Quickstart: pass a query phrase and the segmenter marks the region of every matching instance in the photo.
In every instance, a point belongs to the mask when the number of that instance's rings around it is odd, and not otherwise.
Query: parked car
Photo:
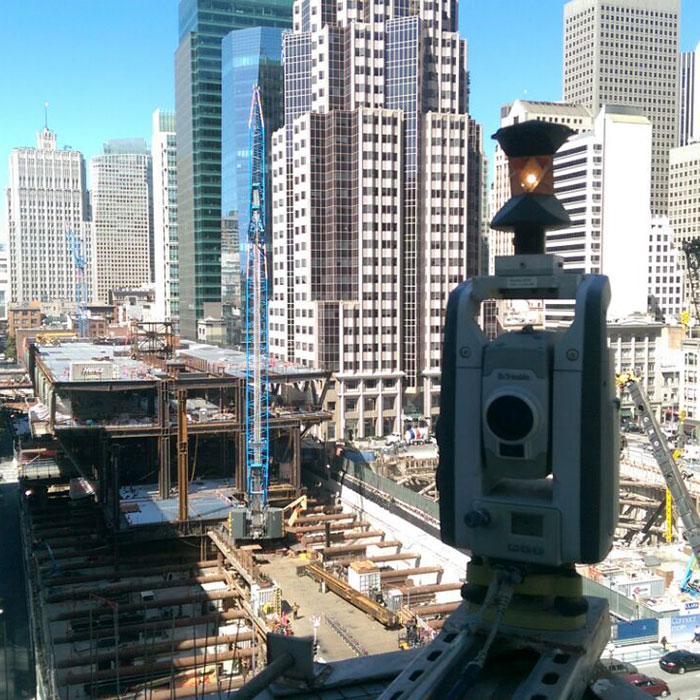
[[[695,653],[685,650],[676,650],[662,656],[659,660],[659,664],[661,669],[670,673],[676,673],[683,674],[687,670],[693,670],[700,669],[700,654]]]
[[[644,693],[654,697],[665,697],[670,694],[670,690],[666,682],[661,679],[650,677],[644,674],[625,674],[623,677],[627,682],[636,687]]]
[[[613,674],[629,675],[638,673],[637,667],[628,662],[622,661],[611,656],[600,659],[601,665]]]

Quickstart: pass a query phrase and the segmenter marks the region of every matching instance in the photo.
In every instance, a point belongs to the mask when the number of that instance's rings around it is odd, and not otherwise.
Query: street
[[[19,498],[16,472],[12,465],[11,444],[7,431],[3,430],[0,440],[0,529],[0,607],[3,611],[0,617],[0,700],[17,700],[21,698],[33,698],[35,694],[35,680],[27,613],[24,573],[22,558],[19,512]]]
[[[689,671],[683,675],[673,674],[667,673],[659,667],[658,660],[635,664],[640,672],[649,676],[663,679],[668,685],[671,692],[670,696],[671,700],[700,700],[700,671]]]

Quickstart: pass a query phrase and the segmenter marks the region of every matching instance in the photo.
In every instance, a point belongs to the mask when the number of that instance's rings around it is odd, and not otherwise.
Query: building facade
[[[268,196],[271,191],[271,174],[270,161],[272,133],[282,125],[284,115],[282,91],[282,29],[277,27],[257,27],[230,32],[222,41],[222,101],[221,105],[222,145],[222,179],[221,298],[223,305],[223,316],[226,320],[228,342],[234,346],[245,342],[243,325],[245,296],[242,289],[245,278],[247,239],[250,216],[250,160],[249,123],[253,85],[259,85],[264,122],[265,150],[267,161],[265,168],[265,189]],[[266,208],[265,230],[270,237],[272,219],[271,208],[268,204]]]
[[[678,319],[685,306],[684,291],[684,274],[681,259],[682,255],[676,244],[676,237],[667,217],[652,217],[648,267],[649,309],[652,315],[659,320],[674,318]]]
[[[700,42],[693,52],[681,52],[679,59],[679,130],[677,146],[682,147],[700,139],[700,75],[698,61],[700,53]]]
[[[337,5],[321,0],[298,0],[294,6],[294,31],[284,36],[285,126],[273,135],[272,151],[273,279],[270,307],[270,352],[273,357],[331,369],[336,375],[327,401],[337,418],[327,437],[382,435],[402,431],[406,419],[431,416],[437,411],[443,318],[447,295],[457,283],[478,269],[480,217],[470,220],[468,200],[481,198],[481,174],[469,190],[469,169],[481,161],[469,152],[480,138],[467,113],[466,43],[458,37],[456,2],[419,2],[414,5],[340,1]]]
[[[7,311],[10,298],[10,283],[8,263],[8,251],[5,243],[0,243],[0,321],[7,320]]]
[[[180,0],[178,5],[179,19],[179,44],[175,56],[175,81],[176,127],[178,150],[178,217],[181,333],[187,338],[196,339],[198,319],[202,317],[205,302],[221,303],[221,104],[222,38],[231,31],[251,27],[291,27],[291,0]]]
[[[613,294],[608,314],[609,318],[621,318],[632,313],[646,311],[649,280],[647,276],[649,239],[651,228],[650,200],[651,144],[651,126],[649,120],[634,108],[603,108],[594,119],[584,105],[518,100],[502,109],[501,125],[505,126],[533,119],[563,124],[576,131],[554,156],[554,191],[573,222],[569,228],[546,232],[546,251],[563,257],[565,270],[581,273],[601,273],[610,276]],[[507,159],[501,150],[496,148],[492,200],[492,216],[511,198]],[[499,324],[504,327],[512,323],[536,322],[537,304],[516,303],[499,305]],[[547,302],[544,320],[548,325],[568,325],[573,319],[573,301]],[[493,272],[495,256],[513,254],[512,233],[491,231],[490,268]]]
[[[501,109],[500,127],[504,127],[530,120],[539,120],[564,125],[578,133],[588,131],[593,127],[593,118],[589,110],[582,105],[557,102],[516,100],[511,104],[504,105]],[[490,221],[511,197],[511,189],[507,158],[497,143],[494,158],[494,176],[490,202]],[[498,231],[491,229],[489,233],[489,270],[492,275],[494,271],[495,256],[513,255],[512,232]]]
[[[582,273],[602,273],[609,277],[612,289],[612,297],[608,311],[608,319],[620,319],[635,313],[646,313],[648,298],[648,248],[651,231],[650,193],[652,127],[648,119],[637,109],[626,107],[604,107],[597,116],[592,130],[571,137],[556,153],[554,165],[555,193],[571,218],[572,224],[569,228],[546,232],[546,251],[563,256],[565,270]],[[573,319],[573,302],[552,302],[546,304],[545,320],[549,324],[570,323]]]
[[[676,246],[681,249],[684,242],[700,237],[700,142],[673,149],[670,156],[669,197],[669,223],[674,232]],[[685,279],[684,297],[687,301],[692,299],[692,291],[689,286],[690,282],[686,272],[686,263],[685,256],[679,251],[680,263]],[[695,311],[690,308],[691,314]]]
[[[106,302],[110,290],[139,287],[152,281],[153,256],[152,160],[145,141],[140,139],[125,139],[105,142],[102,155],[93,157],[90,164],[92,213],[94,237],[94,249],[93,268],[96,301]]]
[[[568,102],[580,103],[596,114],[605,104],[639,107],[652,124],[652,154],[651,203],[654,214],[666,214],[668,207],[669,150],[676,145],[678,134],[678,80],[680,0],[571,0],[564,7],[564,40],[563,99]]]
[[[686,427],[694,429],[696,434],[700,425],[700,339],[691,337],[683,339],[682,346],[682,361],[680,365],[680,386],[679,409],[686,412]]]
[[[58,149],[54,132],[45,127],[37,136],[37,148],[16,148],[11,151],[9,162],[9,186],[6,191],[9,271],[10,277],[10,301],[22,304],[35,301],[57,300],[71,306],[77,300],[75,264],[69,241],[69,231],[73,231],[82,245],[82,254],[89,263],[92,257],[85,164],[82,154],[69,148]],[[89,299],[92,294],[91,286],[87,292]]]
[[[173,321],[176,330],[178,322],[178,241],[177,218],[177,178],[175,121],[174,113],[155,110],[153,117],[153,129],[151,146],[153,177],[153,202],[154,278],[156,311],[160,319]]]
[[[614,351],[615,374],[632,372],[639,377],[639,382],[649,398],[650,404],[659,419],[668,411],[677,412],[679,404],[679,383],[681,393],[683,385],[681,375],[681,347],[685,334],[684,328],[680,325],[672,326],[650,320],[643,315],[631,316],[621,321],[608,324],[609,347]],[[621,417],[631,417],[634,409],[629,393],[624,391]]]
[[[263,112],[267,154],[269,159],[272,133],[282,125],[284,113],[282,91],[282,29],[274,27],[257,27],[230,32],[222,41],[222,89],[221,116],[222,160],[221,217],[237,217],[241,250],[246,247],[250,210],[250,171],[249,120],[253,85],[259,85]],[[268,206],[266,226],[267,231],[271,231],[271,212]],[[267,167],[266,190],[270,192],[270,174]]]

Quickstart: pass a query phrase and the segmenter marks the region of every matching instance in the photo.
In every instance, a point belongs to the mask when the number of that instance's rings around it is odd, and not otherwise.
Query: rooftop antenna
[[[49,102],[45,101],[44,105],[45,111],[45,130],[49,131],[48,130],[48,112]]]

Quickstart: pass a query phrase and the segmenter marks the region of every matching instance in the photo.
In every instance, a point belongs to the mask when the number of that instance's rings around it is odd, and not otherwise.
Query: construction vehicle
[[[649,440],[653,455],[659,467],[685,529],[685,536],[696,560],[700,558],[700,518],[695,508],[693,499],[687,488],[681,471],[675,460],[680,456],[680,450],[670,451],[666,439],[650,407],[646,394],[640,385],[638,378],[632,373],[626,373],[617,376],[618,388],[628,390],[637,410],[643,430]],[[696,585],[690,581],[693,567],[689,566],[682,585],[691,589]]]
[[[690,558],[680,585],[680,590],[686,593],[688,593],[694,596],[700,596],[700,581],[692,581],[693,572],[694,572],[697,566],[697,557],[694,553]]]

